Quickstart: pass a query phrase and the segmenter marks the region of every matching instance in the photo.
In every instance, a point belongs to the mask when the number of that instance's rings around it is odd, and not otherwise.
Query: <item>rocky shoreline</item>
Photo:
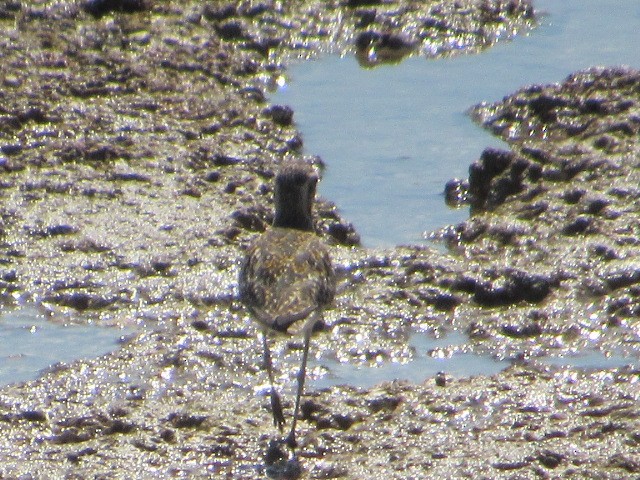
[[[445,55],[471,52],[535,26],[535,14],[528,1],[384,2],[162,2],[97,0],[85,2],[4,2],[0,7],[3,61],[0,115],[0,281],[5,309],[20,301],[40,304],[57,319],[138,328],[118,351],[94,360],[58,366],[35,381],[0,388],[0,478],[260,478],[266,475],[317,478],[636,478],[640,473],[639,371],[632,368],[586,371],[545,365],[544,357],[591,349],[638,358],[639,284],[640,72],[623,69],[594,69],[575,73],[558,85],[526,87],[495,104],[474,106],[473,118],[509,142],[510,151],[486,150],[470,168],[470,177],[449,184],[449,200],[470,202],[474,213],[468,221],[435,233],[449,248],[448,255],[420,246],[383,250],[359,249],[357,233],[328,199],[317,205],[318,229],[330,242],[341,280],[339,297],[313,347],[315,355],[363,366],[382,361],[410,361],[416,354],[406,341],[413,332],[440,333],[457,330],[469,339],[458,349],[511,360],[513,365],[497,375],[458,379],[443,377],[384,383],[368,390],[347,386],[307,390],[300,427],[300,473],[265,455],[274,436],[266,397],[255,393],[265,381],[255,331],[235,297],[237,263],[247,242],[271,221],[271,180],[279,162],[302,154],[303,141],[290,108],[267,104],[264,90],[282,74],[288,62],[328,52],[364,55],[366,62],[397,61],[406,54]],[[293,378],[302,345],[296,339],[280,344],[281,376]]]

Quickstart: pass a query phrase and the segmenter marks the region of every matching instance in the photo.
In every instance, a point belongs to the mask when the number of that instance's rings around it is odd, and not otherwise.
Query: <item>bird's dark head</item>
[[[310,164],[299,162],[291,162],[281,168],[275,179],[275,216],[273,225],[277,227],[292,228],[302,230],[313,230],[312,207],[318,180],[318,175]]]

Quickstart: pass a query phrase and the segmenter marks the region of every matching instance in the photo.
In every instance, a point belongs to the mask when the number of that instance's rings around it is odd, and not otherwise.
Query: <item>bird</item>
[[[256,238],[247,249],[239,271],[239,298],[261,329],[263,348],[263,358],[270,384],[270,400],[274,424],[282,434],[285,421],[279,394],[275,389],[271,354],[269,348],[269,335],[273,333],[304,337],[301,363],[297,376],[297,387],[295,404],[290,431],[284,441],[293,451],[296,447],[296,424],[304,388],[310,340],[315,326],[323,323],[323,311],[331,305],[335,294],[336,284],[335,271],[326,245],[314,229],[312,210],[319,178],[312,166],[302,161],[290,161],[283,164],[275,177],[274,195],[275,213],[272,225]]]

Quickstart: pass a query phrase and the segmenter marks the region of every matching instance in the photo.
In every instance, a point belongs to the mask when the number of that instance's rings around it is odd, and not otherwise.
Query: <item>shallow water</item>
[[[461,334],[456,332],[440,338],[434,338],[424,334],[414,334],[408,343],[415,349],[415,356],[413,360],[403,364],[388,362],[376,366],[366,367],[359,367],[334,361],[326,361],[321,364],[329,369],[329,373],[311,382],[315,388],[322,388],[344,384],[365,388],[369,388],[381,382],[396,380],[406,380],[416,383],[421,383],[441,372],[448,376],[461,377],[477,375],[494,375],[510,365],[509,361],[495,359],[489,356],[484,356],[462,351],[458,347],[465,343],[465,337]]]
[[[480,355],[466,351],[463,347],[467,341],[466,337],[457,331],[436,339],[424,334],[413,334],[409,343],[415,350],[415,359],[403,364],[387,362],[380,365],[360,367],[333,361],[310,362],[328,368],[328,373],[309,382],[316,388],[323,388],[339,385],[349,385],[368,389],[384,381],[405,380],[415,383],[421,383],[429,379],[434,379],[441,371],[447,377],[465,377],[479,375],[495,375],[511,365],[512,360],[502,360],[486,355]],[[555,367],[567,367],[582,370],[608,369],[629,366],[636,368],[640,366],[640,359],[628,357],[615,353],[606,353],[595,350],[590,350],[583,352],[559,356],[543,357],[531,360]]]
[[[289,81],[270,97],[272,102],[291,105],[295,112],[294,120],[303,135],[306,154],[321,155],[327,166],[319,193],[335,202],[360,233],[365,247],[424,242],[425,234],[441,227],[459,222],[468,216],[468,209],[451,209],[444,204],[444,184],[453,177],[466,178],[469,166],[487,146],[507,146],[473,123],[465,113],[471,106],[483,101],[493,102],[528,84],[559,82],[572,72],[594,65],[627,65],[640,68],[640,2],[635,0],[543,0],[535,3],[536,9],[547,13],[538,27],[528,34],[500,44],[480,54],[444,59],[426,59],[422,56],[411,57],[398,65],[384,65],[371,69],[362,69],[353,57],[328,57],[295,65],[289,69]]]
[[[68,325],[58,324],[48,320],[44,315],[35,308],[24,307],[17,310],[3,313],[0,317],[0,386],[37,378],[42,371],[60,362],[70,362],[77,359],[96,357],[116,349],[123,335],[130,333],[118,328],[107,328],[88,325]]]
[[[551,357],[545,358],[541,361],[546,364],[561,367],[571,367],[586,370],[591,370],[607,368],[616,368],[625,366],[640,367],[640,360],[637,358],[631,358],[616,354],[603,353],[603,352],[592,350],[590,351],[571,355],[567,355],[559,357]]]

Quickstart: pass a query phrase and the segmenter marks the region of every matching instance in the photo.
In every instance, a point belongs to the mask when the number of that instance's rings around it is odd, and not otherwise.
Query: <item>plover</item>
[[[274,332],[291,335],[302,335],[304,342],[301,364],[297,379],[297,391],[291,429],[284,442],[293,450],[296,446],[295,430],[305,379],[310,339],[315,325],[323,320],[323,310],[331,304],[335,293],[335,273],[325,244],[314,231],[312,215],[312,209],[318,176],[310,165],[296,161],[282,167],[275,179],[275,216],[272,226],[256,239],[248,249],[240,270],[239,279],[240,298],[262,329],[264,360],[271,387],[271,404],[274,423],[282,432],[285,421],[279,396],[275,388],[267,334]]]

